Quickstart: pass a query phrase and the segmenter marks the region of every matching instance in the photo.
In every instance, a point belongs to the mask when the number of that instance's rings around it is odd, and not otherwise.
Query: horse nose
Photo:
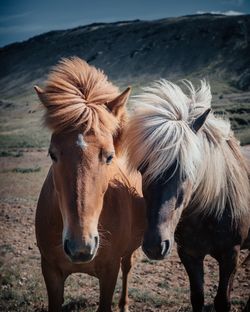
[[[78,243],[78,242],[72,239],[65,239],[64,242],[64,250],[65,252],[72,262],[82,263],[91,261],[94,257],[98,248],[99,242],[99,238],[98,236],[94,236],[92,240],[91,238],[88,242],[82,242]]]
[[[164,240],[166,241],[161,242],[161,255],[164,257],[167,255],[170,250],[170,241],[168,240]]]
[[[154,260],[161,260],[169,253],[170,249],[170,242],[168,239],[157,244],[146,244],[148,243],[144,241],[142,247],[143,251],[149,259]]]

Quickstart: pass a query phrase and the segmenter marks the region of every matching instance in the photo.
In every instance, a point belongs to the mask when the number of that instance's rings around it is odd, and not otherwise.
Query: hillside
[[[113,23],[99,23],[67,30],[50,32],[32,38],[24,42],[13,44],[0,49],[0,84],[1,134],[0,141],[5,146],[15,146],[11,143],[13,138],[6,129],[5,124],[9,116],[14,117],[16,127],[13,135],[18,137],[22,132],[22,137],[29,136],[22,128],[23,124],[20,118],[26,114],[32,123],[38,122],[40,116],[35,105],[36,101],[32,86],[36,84],[42,84],[50,68],[62,57],[76,55],[103,69],[112,80],[122,87],[128,84],[132,85],[135,94],[141,85],[146,85],[155,79],[164,78],[176,80],[183,78],[189,78],[195,82],[197,78],[207,77],[212,85],[216,109],[221,113],[228,113],[236,130],[244,130],[243,139],[244,143],[250,142],[248,130],[250,122],[248,114],[250,110],[249,100],[250,82],[250,15],[238,16],[229,16],[205,14],[174,18],[170,18],[153,21],[142,21],[138,20]],[[7,128],[13,132],[13,125],[8,119]],[[34,133],[32,126],[29,131]]]
[[[0,50],[0,73],[1,97],[12,95],[12,87],[25,90],[32,81],[43,80],[50,67],[62,57],[77,55],[85,59],[90,63],[103,68],[112,79],[117,80],[135,81],[143,76],[162,77],[184,77],[191,74],[196,74],[200,76],[217,74],[220,79],[224,78],[229,82],[242,89],[248,89],[250,85],[246,79],[250,74],[250,15],[240,16],[206,15],[199,15],[151,21],[142,21],[120,22],[108,24],[94,24],[63,31],[54,31],[32,38],[27,41],[10,45]]]

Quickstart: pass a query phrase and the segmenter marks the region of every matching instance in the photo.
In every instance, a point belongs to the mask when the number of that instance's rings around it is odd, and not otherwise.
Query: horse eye
[[[50,151],[48,152],[52,160],[52,161],[57,162],[57,159],[54,153]]]
[[[112,155],[109,155],[106,159],[106,164],[110,164],[112,162],[114,155],[110,154]]]

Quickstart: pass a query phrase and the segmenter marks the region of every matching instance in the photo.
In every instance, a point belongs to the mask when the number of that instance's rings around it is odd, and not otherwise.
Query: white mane
[[[249,197],[249,185],[246,167],[239,149],[238,143],[233,136],[229,122],[215,117],[211,112],[201,130],[196,134],[192,129],[192,122],[207,109],[211,107],[211,93],[209,84],[205,80],[201,82],[200,88],[196,90],[189,81],[183,81],[188,91],[188,95],[184,93],[180,87],[166,80],[160,80],[144,90],[142,94],[134,97],[134,103],[135,110],[130,119],[125,140],[130,163],[134,169],[144,167],[143,179],[144,183],[149,183],[158,178],[177,161],[180,167],[181,177],[185,176],[193,181],[193,198],[191,204],[196,210],[206,213],[214,213],[219,219],[222,215],[227,202],[231,206],[232,216],[236,218],[248,211]]]

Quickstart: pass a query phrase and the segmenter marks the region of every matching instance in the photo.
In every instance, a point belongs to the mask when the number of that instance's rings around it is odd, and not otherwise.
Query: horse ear
[[[109,102],[106,103],[106,105],[111,112],[116,116],[118,117],[119,113],[126,104],[128,100],[131,91],[131,87],[129,87],[118,96],[113,100]]]
[[[43,90],[39,87],[36,85],[35,84],[34,88],[41,102],[43,103],[44,98],[44,94],[45,94]]]
[[[211,110],[210,108],[208,109],[198,117],[193,121],[195,122],[193,122],[191,127],[194,132],[197,133],[201,127],[202,127],[205,122],[207,117]]]

